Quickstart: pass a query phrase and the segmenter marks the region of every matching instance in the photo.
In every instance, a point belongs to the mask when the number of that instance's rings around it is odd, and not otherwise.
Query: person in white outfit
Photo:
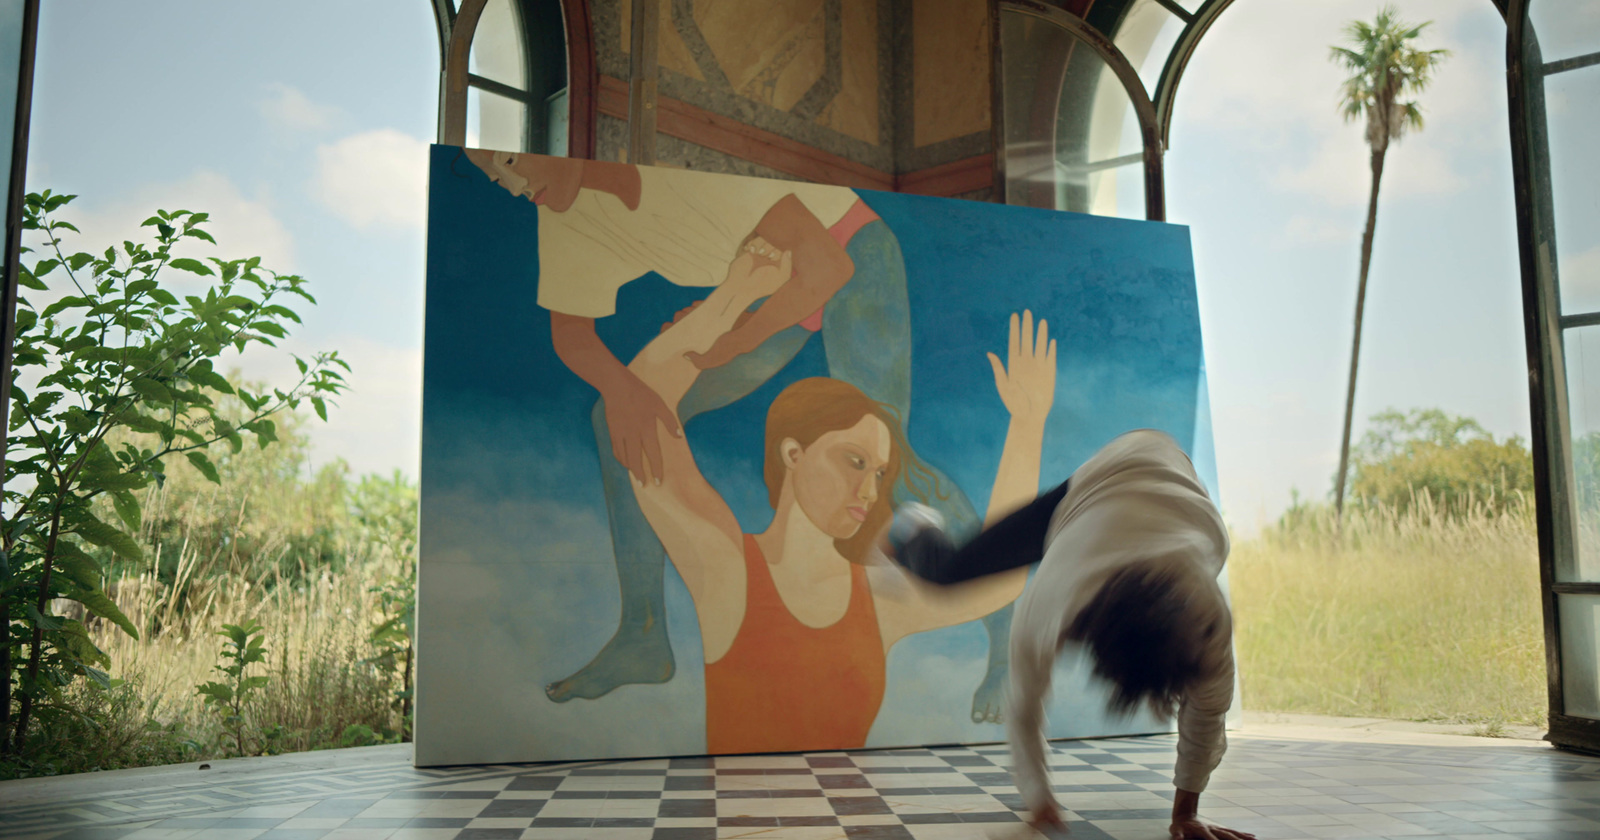
[[[1177,716],[1179,737],[1171,836],[1204,840],[1253,840],[1253,835],[1212,824],[1198,816],[1200,797],[1226,749],[1223,718],[1232,701],[1234,677],[1231,614],[1218,581],[1229,547],[1225,525],[1187,457],[1169,435],[1142,429],[1116,438],[1077,469],[1068,481],[985,530],[965,546],[954,546],[929,511],[905,510],[890,531],[886,552],[913,574],[934,583],[953,584],[1035,562],[1040,564],[1019,600],[1010,636],[1011,676],[1007,722],[1013,754],[1013,773],[1032,826],[1048,833],[1066,828],[1047,771],[1044,710],[1055,660],[1065,645],[1080,645],[1092,658],[1094,673],[1110,685],[1109,707],[1123,713],[1145,705],[1161,717]]]

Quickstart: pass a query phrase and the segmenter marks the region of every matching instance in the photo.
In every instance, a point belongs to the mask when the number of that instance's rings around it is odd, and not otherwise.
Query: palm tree
[[[1336,515],[1341,516],[1349,454],[1353,407],[1363,319],[1364,301],[1371,259],[1379,190],[1386,153],[1391,142],[1397,142],[1408,129],[1422,130],[1424,121],[1417,101],[1401,101],[1402,96],[1421,93],[1431,80],[1431,73],[1450,52],[1444,49],[1420,50],[1410,45],[1431,22],[1413,26],[1399,20],[1393,5],[1381,8],[1372,22],[1351,21],[1343,31],[1352,48],[1332,46],[1330,58],[1350,73],[1341,88],[1340,112],[1347,123],[1366,118],[1366,139],[1370,149],[1371,187],[1362,244],[1349,379],[1336,484]]]

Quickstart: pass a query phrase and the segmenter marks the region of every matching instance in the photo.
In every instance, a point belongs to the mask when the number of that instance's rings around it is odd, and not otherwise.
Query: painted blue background
[[[494,185],[454,147],[432,149],[425,340],[417,750],[419,765],[693,753],[704,751],[702,663],[693,606],[670,567],[667,604],[678,674],[664,685],[626,687],[597,700],[554,704],[541,688],[584,665],[616,627],[618,600],[590,412],[598,395],[555,358],[546,311],[537,307],[537,209]],[[904,254],[911,300],[913,346],[912,403],[906,432],[917,453],[959,484],[982,515],[1008,423],[984,352],[1005,353],[1009,315],[1026,308],[1048,321],[1058,344],[1058,389],[1045,440],[1041,481],[1052,487],[1111,437],[1140,426],[1165,430],[1192,454],[1215,495],[1198,315],[1188,231],[1185,227],[862,190],[859,195],[895,230]],[[1002,726],[970,722],[970,698],[984,672],[987,634],[978,622],[908,638],[890,651],[889,690],[868,746],[1004,739]],[[745,400],[693,419],[685,428],[700,467],[750,534],[764,530],[772,516],[760,475],[766,407],[781,389],[800,377],[828,375],[820,336],[814,336],[790,365]],[[706,292],[674,286],[652,273],[621,289],[616,315],[597,321],[597,333],[624,363],[678,310]],[[1060,668],[1051,735],[1089,736],[1164,729],[1153,720],[1105,718],[1102,691],[1089,683],[1082,658],[1069,651]]]

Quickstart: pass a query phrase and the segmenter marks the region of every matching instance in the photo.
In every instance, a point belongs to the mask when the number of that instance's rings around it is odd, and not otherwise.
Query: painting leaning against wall
[[[939,509],[955,531],[969,532],[1058,483],[1109,438],[1134,427],[1160,428],[1179,440],[1215,493],[1197,307],[1187,231],[1182,227],[827,186],[435,145],[431,161],[424,393],[417,751],[418,765],[811,750],[1000,740],[1007,625],[1026,570],[939,592],[908,579],[872,548],[898,504],[915,499]],[[1062,657],[1049,730],[1056,738],[1165,731],[1166,721],[1108,715],[1079,653]]]

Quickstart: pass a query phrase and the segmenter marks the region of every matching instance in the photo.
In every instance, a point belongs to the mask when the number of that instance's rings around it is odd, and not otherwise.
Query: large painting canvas
[[[416,761],[423,765],[833,749],[1003,740],[1006,633],[1020,578],[939,591],[909,580],[873,549],[896,506],[913,500],[939,510],[951,531],[966,532],[1060,482],[1103,443],[1131,428],[1163,429],[1188,451],[1216,495],[1201,341],[1188,232],[1179,226],[736,176],[435,146],[431,154],[424,400]],[[1169,722],[1109,715],[1081,653],[1069,649],[1060,660],[1049,720],[1053,738],[1166,731]]]

